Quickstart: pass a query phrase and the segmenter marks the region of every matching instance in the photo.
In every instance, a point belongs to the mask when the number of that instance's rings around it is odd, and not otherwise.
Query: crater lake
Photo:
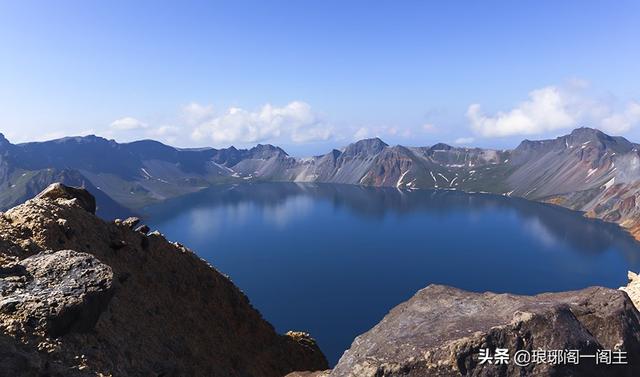
[[[171,240],[181,242],[231,278],[247,295],[255,307],[282,333],[289,330],[310,332],[333,366],[356,336],[376,325],[390,309],[404,301],[429,284],[444,284],[467,290],[527,294],[578,289],[594,285],[616,288],[626,283],[627,270],[640,270],[640,245],[618,226],[585,218],[579,213],[550,205],[493,195],[424,190],[405,191],[344,185],[278,183],[256,183],[240,185],[219,186],[143,209],[145,222]]]

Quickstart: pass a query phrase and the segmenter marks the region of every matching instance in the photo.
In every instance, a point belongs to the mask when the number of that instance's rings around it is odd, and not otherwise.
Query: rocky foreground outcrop
[[[106,223],[95,216],[96,201],[84,190],[53,185],[37,197],[0,215],[0,376],[281,376],[295,370],[319,370],[328,368],[326,360],[309,334],[292,332],[279,336],[233,283],[182,245],[168,242],[160,233],[150,233],[134,219]]]
[[[357,338],[332,371],[290,374],[290,377],[447,376],[640,376],[640,316],[628,295],[619,290],[595,287],[573,292],[551,293],[529,296],[487,293],[473,293],[445,286],[432,285],[420,291],[411,299],[393,309],[378,325]],[[566,353],[564,362],[553,362],[551,353],[557,350],[578,350],[579,364],[568,361]],[[494,359],[482,363],[480,355],[484,348],[493,358],[497,349],[507,349],[509,356],[505,364]],[[522,354],[537,355],[538,359],[520,360],[516,365],[515,354],[518,350]],[[598,350],[610,350],[613,356],[607,364],[607,353]],[[602,354],[598,365],[592,355]]]

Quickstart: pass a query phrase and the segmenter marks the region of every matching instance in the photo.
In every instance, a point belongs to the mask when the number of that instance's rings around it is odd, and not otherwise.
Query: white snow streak
[[[608,189],[614,185],[615,181],[615,177],[611,178],[607,183],[606,182],[604,186],[605,190]]]
[[[409,169],[408,169],[403,173],[402,173],[397,182],[396,187],[399,188],[401,186],[402,182],[402,181],[405,176],[409,171]]]

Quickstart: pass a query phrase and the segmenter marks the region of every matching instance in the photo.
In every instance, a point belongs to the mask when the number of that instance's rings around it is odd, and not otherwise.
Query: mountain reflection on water
[[[309,331],[316,337],[331,363],[335,363],[354,338],[374,325],[393,307],[412,296],[416,291],[432,283],[452,285],[466,290],[506,292],[525,294],[583,288],[592,285],[617,287],[625,283],[627,269],[640,269],[640,248],[638,243],[616,225],[584,218],[581,214],[555,206],[487,194],[468,194],[452,191],[419,190],[410,192],[387,188],[374,188],[346,185],[278,183],[258,183],[216,187],[144,209],[146,221],[154,229],[158,229],[170,239],[186,244],[231,278],[248,295],[252,302],[280,332],[292,329]]]
[[[446,190],[418,190],[409,192],[390,188],[375,188],[362,186],[308,183],[260,183],[216,187],[191,195],[172,200],[160,205],[147,208],[145,212],[151,219],[161,218],[180,212],[200,208],[224,207],[228,217],[223,220],[241,223],[244,216],[248,214],[248,206],[255,205],[263,208],[265,221],[282,226],[309,211],[313,200],[321,199],[329,202],[336,208],[344,208],[359,216],[374,218],[382,218],[390,213],[403,214],[422,211],[438,216],[444,216],[454,211],[465,211],[470,218],[487,209],[496,208],[514,211],[525,223],[529,231],[545,243],[567,242],[577,251],[587,253],[600,253],[615,245],[632,264],[640,260],[640,244],[622,231],[619,226],[592,219],[587,219],[580,213],[556,206],[533,202],[527,200],[487,194],[470,194]],[[193,225],[211,231],[210,223],[200,224],[196,221]],[[461,234],[466,230],[460,229]]]

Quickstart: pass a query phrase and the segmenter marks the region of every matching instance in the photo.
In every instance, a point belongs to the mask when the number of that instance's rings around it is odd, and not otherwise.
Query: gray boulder
[[[91,330],[106,307],[112,295],[113,274],[110,267],[102,263],[92,255],[68,250],[62,250],[55,252],[44,252],[24,259],[18,263],[9,267],[4,267],[0,273],[0,314],[10,315],[10,320],[21,327],[28,327],[42,331],[50,336],[57,337],[70,332],[85,332]]]
[[[432,285],[420,291],[408,301],[396,307],[376,326],[356,339],[331,373],[330,377],[432,376],[640,376],[640,315],[627,295],[622,291],[598,287],[588,288],[580,291],[542,294],[534,296],[469,292],[445,286]],[[571,364],[531,363],[526,366],[517,366],[512,358],[508,364],[480,363],[479,354],[482,348],[494,353],[497,348],[508,349],[511,357],[519,350],[577,350],[584,355],[593,355],[600,349],[626,352],[626,365],[596,365],[594,359],[585,357],[577,365]]]

